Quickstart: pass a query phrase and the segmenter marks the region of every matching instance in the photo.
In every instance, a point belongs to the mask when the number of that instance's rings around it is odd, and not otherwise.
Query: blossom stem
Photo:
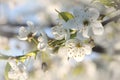
[[[63,40],[54,40],[50,42],[49,41],[49,46],[55,47],[56,45],[59,46],[57,45],[61,46],[60,45],[65,42],[64,38]]]
[[[32,38],[32,40],[37,46],[38,42],[35,38]]]

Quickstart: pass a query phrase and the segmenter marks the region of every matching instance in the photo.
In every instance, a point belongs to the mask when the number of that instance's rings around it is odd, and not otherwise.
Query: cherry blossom
[[[33,26],[35,25],[31,22],[29,21],[27,22],[28,28],[22,27],[19,28],[19,34],[18,38],[21,40],[29,40],[30,39],[37,34],[37,28]]]
[[[92,50],[92,47],[90,45],[81,43],[80,40],[76,39],[71,39],[67,41],[66,44],[65,44],[68,56],[68,58],[72,58],[78,62],[82,61],[86,55],[87,55],[91,54]]]
[[[65,29],[61,26],[56,26],[52,28],[52,34],[53,34],[55,39],[57,40],[61,40],[61,39],[65,38],[65,37],[67,33]]]
[[[94,8],[91,8],[84,6],[79,8],[74,8],[73,10],[73,14],[74,18],[69,20],[69,21],[63,23],[63,26],[67,28],[74,29],[78,31],[81,31],[83,36],[87,38],[90,38],[88,37],[94,34],[95,35],[101,35],[104,31],[104,29],[100,21],[97,20],[99,16],[99,12]]]

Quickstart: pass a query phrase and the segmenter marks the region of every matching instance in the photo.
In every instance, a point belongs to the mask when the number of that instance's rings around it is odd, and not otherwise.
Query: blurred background
[[[49,37],[53,37],[52,36],[50,32],[50,28],[54,26],[58,21],[58,15],[56,11],[54,10],[56,9],[59,11],[70,11],[73,6],[78,6],[82,4],[86,4],[86,5],[94,7],[98,9],[101,15],[105,15],[107,16],[103,18],[103,22],[108,20],[107,24],[106,21],[104,24],[105,31],[103,35],[94,37],[95,41],[96,47],[93,48],[93,51],[91,55],[86,57],[85,60],[80,63],[78,63],[71,61],[69,62],[63,59],[64,54],[60,54],[52,55],[49,62],[44,62],[40,60],[42,59],[37,58],[36,60],[30,59],[28,60],[27,65],[27,69],[29,73],[29,79],[27,80],[120,80],[120,19],[120,0],[109,0],[112,1],[116,5],[112,6],[107,6],[99,2],[91,3],[89,3],[93,0],[41,0],[0,0],[0,53],[8,55],[14,55],[12,56],[23,54],[23,52],[27,52],[32,50],[33,46],[30,46],[33,44],[30,44],[24,41],[21,41],[17,39],[19,27],[24,26],[26,27],[26,21],[31,21],[37,26],[44,29]],[[0,62],[0,80],[4,80],[4,72],[6,61],[1,59]],[[117,15],[119,15],[119,16],[115,17],[113,17]]]

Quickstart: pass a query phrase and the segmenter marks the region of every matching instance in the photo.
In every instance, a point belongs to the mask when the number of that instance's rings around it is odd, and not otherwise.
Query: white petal
[[[64,38],[65,38],[66,32],[64,28],[60,26],[56,26],[50,29],[52,29],[52,34],[53,34],[55,39],[60,40]]]
[[[82,34],[82,32],[78,31],[77,34],[76,38],[82,41],[86,39],[88,38],[85,38]]]
[[[16,71],[20,70],[19,69],[16,62],[13,60],[9,60],[9,63],[12,69]]]
[[[47,45],[45,44],[47,43],[39,43],[37,47],[38,49],[43,51],[44,50],[45,50]]]
[[[60,40],[64,38],[65,36],[66,35],[62,35],[54,34],[54,36],[56,40]]]
[[[28,76],[29,75],[25,72],[21,73],[21,75],[19,77],[20,80],[27,80]]]
[[[79,62],[83,61],[85,56],[81,56],[83,57],[79,57],[73,58],[78,62]]]
[[[20,36],[24,36],[28,34],[28,32],[26,28],[24,27],[20,27],[19,30],[19,34]]]
[[[28,29],[28,31],[33,33],[35,36],[37,33],[37,28],[35,27],[33,22],[29,21],[27,21]]]
[[[28,29],[33,30],[34,29],[34,25],[33,22],[29,21],[27,21],[27,25],[31,28]]]
[[[63,25],[65,28],[66,29],[76,29],[76,25],[75,27],[76,23],[75,19],[70,19],[70,20],[63,24]]]
[[[84,16],[85,12],[85,7],[83,6],[79,7],[80,8],[76,7],[73,9],[73,13],[75,17],[79,17]]]
[[[40,32],[42,36],[46,41],[47,39],[47,35],[42,29],[41,32]]]
[[[89,8],[86,12],[87,17],[91,19],[89,20],[97,20],[100,14],[99,15],[99,11],[94,8]]]
[[[17,35],[18,39],[23,40],[27,40],[29,38],[27,37],[22,37],[18,36]]]
[[[84,52],[83,54],[80,53],[76,47],[71,47],[73,48],[68,48],[67,50],[68,56],[71,60],[72,57],[75,61],[79,62],[83,60],[85,56]]]
[[[88,38],[89,38],[89,37],[88,33],[89,29],[88,27],[84,27],[82,30],[82,33],[83,37]]]
[[[92,53],[92,49],[90,45],[85,45],[83,46],[84,52],[86,55],[90,55]]]
[[[85,54],[83,53],[78,53],[80,52],[76,53],[76,56],[75,54],[73,58],[78,62],[84,61],[83,60],[85,56]]]
[[[27,38],[28,32],[25,27],[20,27],[19,32],[19,39],[24,40],[28,39]]]
[[[44,38],[41,36],[39,36],[38,39],[39,42],[44,42]]]
[[[18,66],[21,71],[26,71],[26,66],[22,63],[18,63]]]
[[[94,4],[93,2],[94,7],[102,14],[105,14],[106,9],[105,5],[99,2],[95,2]]]
[[[67,48],[68,57],[70,58],[75,56],[73,55],[76,55],[77,51],[77,48],[75,47],[71,47]]]
[[[104,31],[104,29],[102,25],[99,21],[97,21],[91,25],[92,27],[93,33],[96,35],[102,35]]]
[[[12,70],[13,71],[9,71],[8,74],[8,78],[14,80],[18,80],[20,75],[14,71]]]

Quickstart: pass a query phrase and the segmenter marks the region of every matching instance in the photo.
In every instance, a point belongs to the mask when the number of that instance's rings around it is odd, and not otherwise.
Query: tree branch
[[[110,22],[112,21],[116,21],[120,18],[120,14],[115,16],[114,17],[109,19],[102,22],[103,27],[104,26]]]

